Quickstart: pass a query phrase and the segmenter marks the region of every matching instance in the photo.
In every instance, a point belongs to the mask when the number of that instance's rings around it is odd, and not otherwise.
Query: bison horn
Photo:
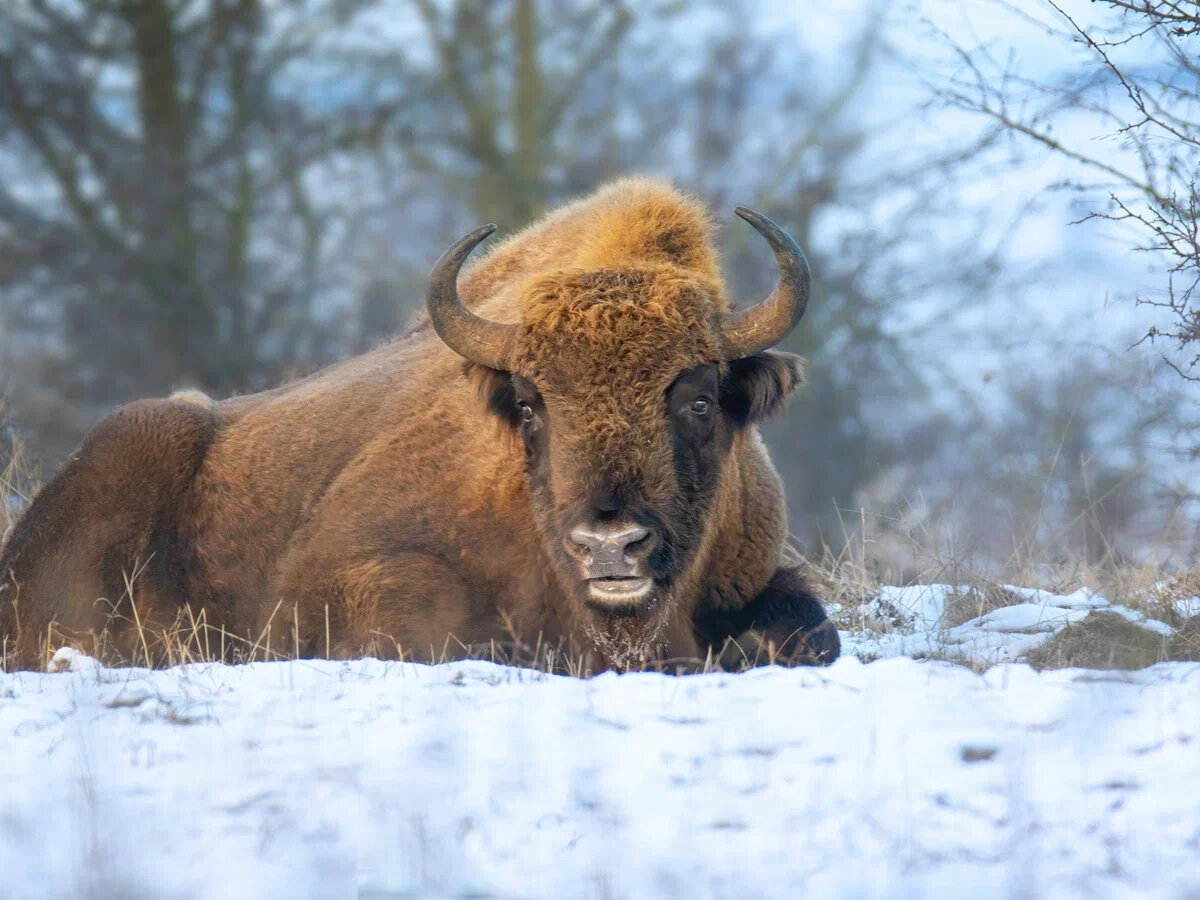
[[[753,307],[731,314],[725,318],[722,329],[725,351],[729,359],[742,358],[769,348],[783,339],[803,316],[810,296],[811,274],[805,255],[793,239],[766,216],[744,207],[736,207],[735,213],[747,222],[767,241],[774,253],[779,270],[778,283],[769,297]]]
[[[441,256],[432,270],[427,298],[427,309],[436,332],[450,348],[468,360],[494,369],[510,370],[520,326],[494,322],[480,317],[465,307],[457,293],[457,277],[462,265],[474,248],[495,231],[495,224],[487,224],[473,231],[458,241]]]

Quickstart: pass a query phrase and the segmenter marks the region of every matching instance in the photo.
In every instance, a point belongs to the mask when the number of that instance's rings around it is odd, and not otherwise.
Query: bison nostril
[[[628,545],[624,551],[627,559],[638,561],[646,560],[649,556],[652,548],[652,542],[648,536]]]
[[[640,555],[643,551],[649,548],[650,540],[650,533],[648,529],[639,526],[635,531],[628,532],[622,549],[624,553],[632,553]]]

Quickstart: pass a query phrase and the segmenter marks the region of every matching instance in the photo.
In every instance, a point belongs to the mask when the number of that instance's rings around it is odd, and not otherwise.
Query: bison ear
[[[795,354],[777,351],[766,351],[732,361],[729,365],[729,372],[722,385],[721,402],[723,410],[739,427],[761,421],[779,410],[793,390],[804,382],[803,359]]]
[[[464,369],[468,378],[476,382],[481,398],[490,412],[514,427],[519,426],[519,414],[516,390],[510,373],[474,363],[469,362],[464,364]]]

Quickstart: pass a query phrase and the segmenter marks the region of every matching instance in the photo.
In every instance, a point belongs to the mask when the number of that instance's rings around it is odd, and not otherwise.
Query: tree
[[[1107,192],[1110,206],[1094,209],[1088,217],[1130,225],[1138,248],[1162,256],[1167,282],[1161,293],[1137,298],[1139,303],[1158,312],[1148,327],[1145,339],[1172,341],[1178,358],[1165,360],[1186,380],[1200,381],[1200,192],[1197,185],[1200,153],[1200,5],[1189,0],[1103,0],[1096,4],[1110,16],[1084,21],[1055,0],[1042,0],[1042,9],[1050,15],[1037,19],[1038,26],[1086,51],[1087,62],[1076,71],[1033,78],[1025,77],[987,47],[955,48],[962,65],[957,76],[943,87],[943,97],[955,106],[984,116],[1007,131],[1076,164],[1088,193]],[[1119,152],[1098,152],[1094,135],[1071,127],[1071,115],[1082,112],[1109,125]],[[1015,8],[999,4],[1016,15]]]
[[[793,411],[767,431],[788,490],[793,529],[811,547],[844,540],[842,519],[897,473],[916,472],[970,415],[971,392],[960,389],[944,345],[979,338],[960,318],[997,289],[1007,223],[961,214],[955,192],[973,177],[972,156],[996,134],[958,145],[921,143],[918,111],[880,92],[897,73],[887,0],[871,1],[841,47],[810,49],[798,29],[760,26],[761,6],[745,0],[497,0],[312,0],[300,5],[241,0],[94,0],[80,5],[24,0],[0,11],[0,329],[14,418],[51,458],[67,451],[97,414],[119,402],[193,383],[218,394],[254,389],[387,337],[420,308],[429,264],[454,237],[487,220],[509,230],[611,177],[637,172],[665,175],[705,198],[723,219],[739,202],[761,209],[793,233],[809,253],[817,281],[809,314],[784,347],[811,359],[809,382]],[[720,231],[732,294],[743,305],[770,291],[775,268],[765,247],[739,222]]]
[[[222,394],[264,386],[295,364],[328,358],[321,305],[337,249],[333,242],[343,211],[312,186],[329,160],[367,139],[373,111],[341,107],[304,93],[296,68],[322,59],[324,40],[348,24],[366,3],[350,0],[308,3],[301,16],[272,11],[258,0],[95,0],[87,3],[17,0],[0,8],[0,258],[0,320],[6,323],[5,369],[24,383],[11,399],[12,410],[60,452],[77,437],[79,424],[119,400],[189,385]]]

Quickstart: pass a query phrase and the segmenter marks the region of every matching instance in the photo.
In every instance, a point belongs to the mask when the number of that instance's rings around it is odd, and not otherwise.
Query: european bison
[[[98,634],[137,655],[186,614],[227,635],[307,655],[444,658],[519,639],[559,646],[594,669],[724,655],[727,663],[768,644],[777,660],[827,663],[839,654],[837,633],[784,555],[785,511],[782,487],[755,425],[776,410],[803,378],[799,357],[770,350],[801,318],[809,297],[810,272],[800,248],[767,218],[744,208],[736,210],[771,246],[779,268],[778,286],[766,301],[731,312],[704,207],[664,182],[630,178],[567,206],[500,244],[460,275],[460,266],[494,227],[479,228],[449,249],[432,271],[427,319],[392,343],[271,391],[215,402],[196,392],[131,403],[102,421],[30,505],[0,555],[0,632],[9,666],[37,665],[51,643]]]

